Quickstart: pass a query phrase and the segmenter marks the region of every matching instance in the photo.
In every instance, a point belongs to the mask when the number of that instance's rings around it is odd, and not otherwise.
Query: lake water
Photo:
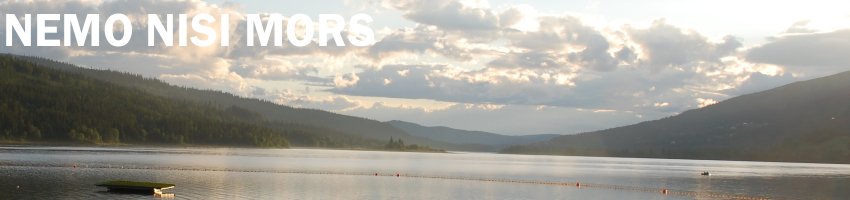
[[[165,192],[174,194],[175,199],[739,199],[850,199],[850,165],[756,162],[554,156],[511,155],[478,153],[423,153],[296,149],[163,148],[105,148],[0,146],[0,199],[151,199],[153,195],[115,194],[93,185],[99,182],[114,179],[174,183],[176,187]],[[700,176],[701,171],[710,171],[712,176]]]

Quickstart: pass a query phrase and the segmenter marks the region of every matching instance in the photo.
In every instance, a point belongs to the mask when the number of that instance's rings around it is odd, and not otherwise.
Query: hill
[[[268,127],[273,129],[284,128],[296,125],[322,129],[324,134],[308,137],[304,135],[295,141],[302,141],[292,144],[297,146],[320,147],[328,146],[333,147],[360,147],[367,144],[371,146],[379,146],[391,137],[404,140],[411,144],[415,144],[454,150],[465,150],[469,148],[410,135],[402,130],[375,120],[343,115],[315,109],[296,108],[258,99],[246,98],[219,91],[196,89],[171,85],[154,78],[147,78],[139,75],[106,70],[84,68],[47,59],[26,56],[6,55],[14,58],[28,61],[37,66],[77,75],[123,87],[139,90],[148,94],[182,102],[186,102],[220,108],[227,108],[234,107],[247,112],[257,114],[256,116],[249,116],[265,122]]]
[[[502,153],[545,154],[596,156],[671,158],[737,160],[843,163],[850,163],[850,71],[829,76],[790,84],[766,91],[739,96],[716,104],[684,112],[676,116],[605,130],[558,137],[548,141],[506,148]]]
[[[412,135],[430,139],[432,140],[460,145],[466,146],[481,151],[490,151],[495,152],[508,146],[525,144],[549,140],[560,135],[550,134],[516,136],[511,136],[479,131],[471,131],[455,129],[441,126],[433,127],[427,127],[417,124],[403,121],[393,120],[393,121],[384,122],[400,129]]]
[[[306,126],[288,126],[284,129],[272,129],[262,126],[260,122],[241,119],[232,113],[239,108],[218,109],[214,107],[172,100],[147,94],[143,91],[126,88],[78,75],[40,67],[33,63],[10,56],[0,56],[0,141],[11,142],[50,142],[96,144],[178,144],[267,147],[289,147],[289,142],[285,137],[321,136],[323,130]]]

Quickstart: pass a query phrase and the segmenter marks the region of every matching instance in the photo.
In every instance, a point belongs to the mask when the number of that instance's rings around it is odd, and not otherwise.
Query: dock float
[[[174,188],[176,186],[173,184],[165,183],[143,182],[120,180],[113,180],[96,184],[96,186],[105,187],[111,192],[127,193],[146,194],[163,195],[162,190]]]

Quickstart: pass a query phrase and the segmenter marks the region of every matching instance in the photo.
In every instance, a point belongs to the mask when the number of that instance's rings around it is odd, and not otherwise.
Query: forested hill
[[[173,100],[148,94],[140,90],[131,89],[78,75],[37,66],[31,62],[11,56],[0,56],[0,141],[10,142],[38,142],[111,143],[150,144],[185,144],[270,147],[285,147],[289,146],[286,136],[297,136],[304,133],[319,134],[319,129],[292,126],[288,129],[275,130],[261,126],[256,122],[238,119],[233,113],[239,109],[221,109],[211,106]]]
[[[575,135],[560,136],[549,141],[508,148],[503,153],[548,154],[602,156],[741,160],[841,163],[850,163],[850,71],[838,74],[811,80],[794,83],[762,92],[735,97],[722,102],[699,109],[690,110],[673,117],[605,130]]]
[[[381,145],[391,137],[404,140],[411,144],[427,145],[433,147],[448,149],[465,150],[465,147],[431,140],[410,135],[395,127],[373,120],[337,114],[320,110],[296,108],[258,99],[244,98],[220,91],[204,90],[175,86],[163,82],[157,79],[143,77],[139,75],[113,71],[83,68],[73,65],[35,57],[8,55],[7,56],[29,61],[39,66],[72,74],[77,74],[87,78],[108,82],[113,85],[136,89],[152,95],[168,99],[220,108],[226,108],[235,107],[251,113],[256,113],[257,117],[271,124],[271,128],[289,127],[293,124],[299,126],[319,129],[324,134],[318,135],[306,134],[312,137],[302,137],[298,140],[290,139],[293,145],[303,146],[336,147],[361,147],[365,145]]]
[[[470,148],[475,148],[475,150],[495,152],[500,150],[508,146],[525,144],[543,141],[559,136],[554,134],[525,135],[519,136],[514,136],[504,135],[480,131],[473,131],[463,130],[440,126],[436,127],[428,127],[413,123],[395,120],[386,123],[403,130],[412,135],[427,138],[433,140],[466,146]]]

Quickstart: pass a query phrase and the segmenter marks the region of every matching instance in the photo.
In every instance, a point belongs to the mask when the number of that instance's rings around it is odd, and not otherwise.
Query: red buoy
[[[375,176],[378,176],[378,173],[375,173]]]
[[[576,182],[576,187],[580,187],[581,186],[579,182]]]
[[[662,188],[661,193],[666,195],[667,193],[668,195],[668,190],[667,189],[663,189]]]
[[[398,173],[395,175],[398,177],[401,175]]]

